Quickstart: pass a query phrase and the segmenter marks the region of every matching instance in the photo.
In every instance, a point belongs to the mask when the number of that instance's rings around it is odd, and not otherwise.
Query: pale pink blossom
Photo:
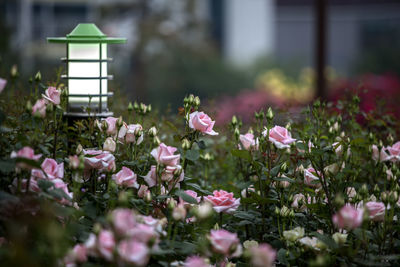
[[[68,199],[63,198],[59,201],[63,204],[70,204],[70,200],[71,199],[73,198],[73,193],[71,192],[69,192],[67,184],[62,180],[58,178],[51,180],[53,183],[55,188],[60,189],[66,194],[70,199]]]
[[[140,185],[140,187],[138,191],[138,197],[143,198],[144,198],[147,193],[151,191],[148,190],[148,186],[144,185]]]
[[[121,259],[127,263],[132,264],[135,266],[144,266],[148,263],[149,259],[149,250],[146,245],[142,243],[132,239],[128,239],[130,240],[124,240],[119,243],[117,250],[119,255]]]
[[[183,181],[184,179],[184,172],[181,166],[179,165],[175,165],[177,166],[166,166],[164,170],[162,171],[161,176],[161,180],[169,183],[169,187],[172,187],[174,183],[175,185],[175,186],[179,188],[179,182]],[[175,177],[176,179],[173,178]]]
[[[97,247],[100,254],[103,257],[110,262],[113,258],[113,251],[116,244],[114,236],[112,232],[108,230],[101,230],[98,236],[97,243]]]
[[[197,202],[197,204],[200,203],[201,199],[201,197],[196,194],[198,193],[192,190],[185,190],[184,192],[188,195],[195,199]],[[182,204],[186,206],[185,207],[194,205],[186,202],[181,198],[179,198],[180,203],[184,203]]]
[[[257,267],[270,267],[274,266],[274,264],[276,257],[276,250],[272,248],[269,244],[264,243],[257,246],[254,246],[249,249],[250,254],[251,258],[251,262],[252,266]]]
[[[385,152],[385,148],[383,147],[379,152],[379,148],[375,145],[372,145],[372,156],[373,160],[382,162],[385,161],[391,160],[392,158],[393,157],[389,156],[387,152]]]
[[[393,146],[388,146],[387,148],[391,156],[400,156],[400,141],[396,142]]]
[[[346,190],[346,194],[349,200],[351,200],[355,197],[357,193],[354,187],[347,187]]]
[[[61,95],[60,91],[55,88],[57,87],[48,87],[46,90],[44,95],[42,95],[44,99],[54,104],[55,105],[59,105],[60,103],[60,95]]]
[[[46,116],[46,100],[44,99],[40,99],[36,101],[36,102],[32,108],[32,115],[37,115],[43,118]]]
[[[212,266],[208,263],[207,263],[205,259],[199,256],[191,256],[187,258],[186,259],[183,266],[186,267],[210,267]]]
[[[135,218],[133,211],[129,209],[125,209],[121,208],[119,209],[115,209],[111,214],[111,220],[114,227],[116,233],[121,236],[129,236],[130,232],[136,225],[137,224]]]
[[[153,243],[158,238],[158,234],[155,230],[155,228],[146,224],[145,224],[139,223],[141,224],[137,224],[134,228],[130,229],[128,233],[127,234],[133,239],[142,243],[146,244]]]
[[[233,255],[240,254],[241,250],[241,246],[238,238],[236,233],[232,233],[223,229],[219,229],[221,230],[211,230],[210,233],[209,237],[208,237],[211,243],[212,248],[215,253],[221,254],[228,257]]]
[[[156,166],[154,165],[152,165],[150,170],[147,174],[147,175],[143,177],[145,181],[148,185],[150,188],[156,185],[157,183],[157,177]]]
[[[280,126],[276,126],[269,130],[269,141],[273,142],[278,149],[287,148],[289,148],[291,143],[295,142],[297,140],[292,138],[290,132],[285,128]],[[263,131],[263,135],[267,137],[268,131],[268,129],[267,129]]]
[[[189,114],[189,127],[196,130],[209,135],[218,135],[218,133],[213,130],[214,125],[216,121],[212,121],[210,117],[206,114],[203,112],[200,112],[196,111]]]
[[[72,254],[76,262],[81,263],[83,263],[87,261],[87,250],[85,246],[81,244],[76,244],[78,245],[75,245],[72,251]]]
[[[117,185],[128,187],[139,188],[139,184],[137,182],[137,176],[132,170],[128,168],[123,166],[121,170],[117,173],[113,175],[112,176],[113,181],[114,180]]]
[[[340,209],[332,218],[333,223],[339,228],[349,230],[357,228],[362,224],[363,218],[363,211],[362,209],[358,209],[353,206],[349,205],[346,205]]]
[[[32,177],[52,180],[57,178],[61,178],[61,180],[64,176],[64,164],[63,162],[59,164],[53,159],[49,158],[46,158],[41,165],[42,170],[34,169],[33,169],[31,173]]]
[[[30,180],[26,179],[21,179],[20,184],[20,189],[23,193],[27,192],[27,191],[28,181],[29,183],[29,187],[28,191],[31,192],[40,192],[41,190],[39,186],[38,185],[37,180],[32,177]],[[18,178],[14,178],[14,179],[11,185],[10,186],[10,190],[14,193],[17,191],[18,187]]]
[[[218,213],[222,212],[224,213],[228,213],[228,214],[232,213],[237,209],[240,204],[240,198],[236,199],[233,194],[234,193],[229,193],[223,190],[218,190],[220,191],[214,190],[213,195],[205,196],[204,199],[213,205],[213,209]]]
[[[306,210],[307,208],[306,204],[308,204],[308,202],[303,194],[299,193],[300,194],[295,194],[293,197],[293,201],[291,205],[291,207],[302,212]]]
[[[338,143],[340,142],[336,142],[332,144],[332,146],[337,156],[340,157],[343,155],[343,148],[342,144]],[[346,153],[348,157],[349,155],[350,157],[351,152],[350,148],[348,148]]]
[[[100,171],[114,171],[115,169],[115,158],[111,153],[107,151],[97,150],[83,150],[84,154],[88,156],[84,158],[85,168],[88,169],[96,169]]]
[[[4,89],[7,83],[7,80],[6,80],[2,78],[0,78],[0,92],[1,94]]]
[[[107,137],[103,145],[103,149],[104,151],[108,151],[112,153],[115,152],[116,147],[116,143],[113,139],[112,137]]]
[[[365,203],[365,207],[368,212],[369,218],[373,221],[384,221],[385,213],[386,208],[383,202],[379,202],[372,201]]]
[[[143,142],[143,127],[139,124],[132,124],[128,125],[124,124],[120,129],[118,136],[119,140],[124,143],[132,143],[138,145]]]
[[[12,158],[23,158],[31,160],[37,161],[41,158],[42,154],[38,154],[36,155],[34,154],[34,150],[30,147],[26,146],[24,147],[18,151],[17,152],[13,151],[10,156]],[[32,167],[25,163],[22,163],[22,162],[17,164],[17,167],[20,168],[30,169]]]
[[[159,164],[163,164],[169,166],[174,166],[178,165],[180,158],[180,154],[174,155],[174,154],[177,150],[177,148],[165,145],[164,143],[161,143],[158,148],[152,149],[151,154],[154,158]]]
[[[245,150],[258,150],[258,139],[259,138],[255,139],[253,134],[251,133],[247,133],[243,135],[241,134],[239,137],[240,142],[242,146]]]
[[[107,127],[108,125],[106,132],[109,135],[116,135],[117,133],[117,128],[116,123],[118,119],[119,118],[112,117],[108,117],[104,120],[107,122]]]
[[[318,176],[321,176],[321,173],[317,171],[313,168],[308,168],[304,170],[304,184],[305,184],[311,187],[315,187],[317,188],[321,187],[321,185],[320,180]]]

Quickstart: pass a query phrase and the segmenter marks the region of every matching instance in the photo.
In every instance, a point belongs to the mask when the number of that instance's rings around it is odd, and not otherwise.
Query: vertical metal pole
[[[326,96],[326,81],[325,77],[326,55],[326,41],[327,29],[326,25],[327,19],[327,0],[315,0],[315,42],[316,50],[315,58],[316,78],[315,87],[316,97],[324,100]]]
[[[67,40],[66,45],[66,69],[67,85],[67,112],[70,112],[69,97],[69,88],[70,84],[69,73],[69,43]]]
[[[99,105],[99,111],[98,111],[101,115],[102,111],[102,77],[103,79],[102,74],[102,44],[101,41],[99,45],[100,47],[100,53],[99,51],[100,57],[99,63],[100,65],[100,71],[99,75],[100,79],[99,78],[100,82],[100,88],[99,86],[100,90]]]

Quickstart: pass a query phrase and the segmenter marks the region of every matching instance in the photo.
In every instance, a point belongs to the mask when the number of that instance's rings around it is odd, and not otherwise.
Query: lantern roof
[[[110,44],[126,43],[126,38],[119,38],[107,37],[95,24],[91,23],[80,23],[73,29],[71,33],[67,34],[66,37],[51,37],[47,38],[47,42],[58,43],[112,43]]]

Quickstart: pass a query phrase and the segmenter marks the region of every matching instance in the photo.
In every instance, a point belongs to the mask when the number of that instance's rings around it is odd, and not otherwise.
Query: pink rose
[[[147,175],[143,177],[145,181],[148,185],[150,188],[156,185],[157,183],[157,177],[156,166],[154,165],[152,165],[150,170],[147,174]]]
[[[169,146],[167,146],[163,143],[161,143],[158,148],[152,149],[151,154],[155,159],[158,163],[163,164],[169,166],[174,166],[178,165],[180,158],[180,154],[174,155],[174,154],[177,150],[177,148]]]
[[[336,142],[332,144],[332,146],[337,156],[340,157],[343,155],[343,149],[342,145],[338,142]],[[351,152],[349,147],[347,150],[347,156],[350,156]]]
[[[130,187],[139,188],[139,184],[137,182],[137,176],[133,171],[126,167],[122,167],[122,169],[116,174],[112,175],[112,179],[116,182],[116,184],[121,186]]]
[[[128,232],[128,235],[135,240],[145,244],[154,243],[154,241],[158,239],[158,234],[155,230],[154,227],[144,224],[138,224]]]
[[[36,102],[32,108],[32,115],[37,115],[43,118],[46,116],[46,100],[44,99],[40,99],[36,101]]]
[[[306,210],[307,208],[306,203],[307,205],[307,201],[306,198],[303,194],[299,193],[301,194],[295,194],[293,197],[293,201],[291,205],[291,207],[302,212]]]
[[[391,157],[385,152],[385,148],[382,148],[380,152],[378,148],[376,145],[372,145],[372,156],[373,160],[383,162],[383,161],[387,161],[392,159],[392,157]]]
[[[96,169],[100,171],[114,171],[115,169],[115,157],[110,153],[106,151],[98,150],[83,150],[83,151],[85,155],[89,155],[91,157],[85,157],[84,159],[85,167],[88,169]]]
[[[321,187],[321,183],[317,175],[317,173],[320,177],[321,173],[314,170],[316,169],[313,168],[309,168],[304,170],[304,184],[305,184],[311,187],[317,187],[317,188]]]
[[[119,243],[117,250],[119,255],[122,260],[126,262],[135,266],[144,266],[148,263],[149,259],[149,250],[146,245],[140,242],[131,239],[129,240],[124,240]]]
[[[42,155],[43,154],[39,154],[35,155],[34,152],[34,151],[31,147],[25,146],[17,152],[13,151],[10,156],[12,158],[25,158],[27,159],[36,161],[40,159]],[[19,163],[18,162],[17,167],[22,168],[29,169],[32,168],[25,163]]]
[[[198,203],[200,203],[201,199],[202,198],[197,196],[197,192],[196,192],[192,190],[185,190],[184,192],[188,195],[194,198],[197,202]],[[180,203],[183,203],[183,205],[187,206],[191,206],[194,204],[190,204],[184,201],[183,199],[179,198]]]
[[[60,103],[60,96],[61,94],[59,90],[58,90],[54,87],[48,87],[46,90],[44,95],[42,95],[44,99],[45,99],[50,102],[56,105],[59,105]]]
[[[211,243],[213,251],[216,253],[221,254],[227,257],[232,255],[236,252],[241,249],[240,243],[236,233],[232,233],[223,229],[219,229],[221,230],[211,230],[210,233],[209,237],[208,237]]]
[[[209,263],[208,264],[204,258],[197,256],[189,256],[185,261],[183,266],[186,267],[211,267],[211,265]]]
[[[64,176],[64,163],[57,164],[55,160],[50,158],[46,158],[41,165],[42,170],[34,169],[33,169],[31,173],[32,177],[52,180],[57,178],[61,178],[61,180]]]
[[[0,78],[0,93],[3,91],[7,83],[7,80]]]
[[[370,201],[365,204],[365,207],[368,212],[369,218],[374,221],[384,221],[385,213],[385,208],[386,210],[384,203],[380,202],[376,202]]]
[[[73,193],[71,192],[69,192],[67,184],[65,184],[63,180],[57,178],[57,179],[50,180],[53,182],[55,188],[60,189],[71,199],[73,198]],[[60,201],[60,203],[65,204],[70,204],[70,200],[63,198]]]
[[[190,114],[189,115],[189,127],[196,130],[209,135],[218,135],[218,133],[213,130],[213,127],[216,121],[212,121],[210,117],[206,114],[204,112],[200,112],[196,111]]]
[[[223,190],[218,190],[220,191],[214,190],[213,195],[205,196],[204,199],[213,205],[214,210],[218,213],[223,212],[228,214],[232,213],[237,209],[240,204],[240,197],[239,199],[235,199],[233,193],[229,193]]]
[[[273,142],[279,150],[280,149],[285,148],[289,148],[291,143],[295,142],[297,140],[292,138],[290,132],[285,128],[280,126],[276,126],[269,130],[269,141]],[[266,136],[268,132],[267,128],[264,132],[263,130],[263,135]]]
[[[100,254],[107,260],[111,261],[113,258],[113,251],[116,244],[113,233],[111,231],[107,230],[101,230],[101,231],[98,236],[97,243],[97,247]]]
[[[111,213],[112,223],[114,227],[116,233],[121,236],[129,236],[130,231],[136,226],[136,222],[134,214],[132,210],[128,209],[124,209],[120,208],[121,209],[116,209]]]
[[[103,150],[106,151],[108,151],[112,153],[115,152],[116,147],[116,143],[112,137],[108,137],[104,142],[103,146]]]
[[[134,124],[126,125],[124,124],[121,128],[118,135],[119,140],[124,143],[132,143],[138,145],[143,142],[143,129],[141,125],[139,124]]]
[[[140,187],[138,191],[138,197],[143,198],[144,198],[147,193],[150,192],[148,189],[149,188],[145,185],[140,185]]]
[[[76,244],[78,245],[75,245],[72,251],[72,255],[75,261],[79,263],[83,263],[87,261],[87,251],[85,246],[81,244]]]
[[[357,209],[353,206],[349,205],[346,205],[340,209],[339,212],[334,215],[333,214],[332,220],[333,222],[338,228],[352,230],[350,229],[354,229],[358,227],[362,224],[363,218],[363,210],[361,209]]]
[[[257,246],[251,247],[249,250],[251,257],[251,262],[252,266],[257,267],[270,267],[274,266],[274,262],[276,258],[276,250],[275,250],[268,244],[264,243]]]
[[[106,132],[109,135],[115,135],[117,134],[117,130],[116,123],[118,119],[119,118],[112,117],[108,117],[104,120],[106,121],[108,126]]]
[[[258,150],[258,139],[254,139],[254,135],[250,133],[248,133],[244,135],[240,135],[239,138],[242,145],[245,150],[250,150],[255,149],[253,150]]]
[[[400,156],[400,141],[396,142],[393,146],[388,146],[387,148],[390,154],[390,155],[395,156]]]
[[[184,172],[181,166],[179,165],[175,165],[177,166],[166,166],[164,170],[162,171],[161,176],[161,180],[164,181],[168,182],[171,187],[175,183],[176,187],[179,187],[179,182],[183,181],[184,179]],[[177,179],[172,179],[176,176]],[[179,173],[179,177],[178,175]]]

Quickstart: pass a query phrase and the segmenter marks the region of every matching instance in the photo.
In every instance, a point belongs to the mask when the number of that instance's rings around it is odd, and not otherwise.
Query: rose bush
[[[185,97],[182,108],[174,115],[152,114],[151,105],[137,104],[129,105],[115,117],[69,121],[63,116],[66,109],[66,90],[61,84],[49,83],[47,87],[35,80],[30,95],[18,92],[7,85],[0,96],[0,232],[0,260],[4,266],[61,266],[234,266],[346,266],[369,265],[396,266],[400,264],[400,234],[398,224],[400,213],[399,122],[389,117],[374,118],[359,111],[359,99],[355,96],[352,101],[329,104],[316,101],[306,109],[301,117],[276,116],[272,109],[256,111],[253,123],[245,126],[235,115],[227,126],[213,120],[215,114],[199,112],[200,99],[192,95]],[[357,123],[359,116],[366,116],[362,124]]]

